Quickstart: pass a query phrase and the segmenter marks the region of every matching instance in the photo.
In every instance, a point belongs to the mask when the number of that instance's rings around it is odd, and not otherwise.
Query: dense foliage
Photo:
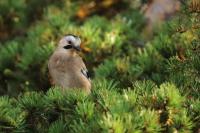
[[[94,1],[88,0],[87,1],[79,0],[75,1],[65,0],[58,1],[54,0],[43,0],[45,1],[33,0],[28,1],[22,0],[0,0],[0,7],[0,96],[0,132],[42,132],[59,133],[72,132],[83,133],[106,132],[126,133],[137,132],[198,132],[200,128],[200,33],[200,20],[199,9],[194,2],[196,0],[186,1],[181,1],[181,10],[174,16],[172,20],[166,22],[147,34],[145,28],[148,23],[140,9],[147,1],[115,0],[104,0],[95,5],[98,0]],[[93,85],[91,94],[87,95],[77,90],[62,92],[59,88],[55,87],[50,88],[47,66],[48,58],[52,53],[59,39],[64,35],[69,33],[75,34],[81,37],[83,44],[83,49],[82,56],[86,63],[91,73]]]

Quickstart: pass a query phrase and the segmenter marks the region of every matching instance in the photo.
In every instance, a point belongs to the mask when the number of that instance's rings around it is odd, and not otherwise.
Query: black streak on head
[[[73,48],[72,45],[67,45],[62,48],[66,49],[70,49]]]

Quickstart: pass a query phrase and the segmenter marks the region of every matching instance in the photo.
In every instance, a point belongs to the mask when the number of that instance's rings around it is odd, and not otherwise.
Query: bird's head
[[[81,42],[81,39],[77,36],[70,34],[69,34],[65,36],[60,40],[58,47],[59,48],[68,50],[69,49],[73,49],[77,51],[80,51],[81,50],[80,46]]]

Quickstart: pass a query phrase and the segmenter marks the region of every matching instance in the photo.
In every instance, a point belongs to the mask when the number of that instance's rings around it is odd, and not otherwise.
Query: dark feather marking
[[[87,69],[81,69],[81,73],[88,79],[90,79],[89,73],[88,73]]]
[[[70,49],[73,48],[72,45],[67,45],[62,48],[66,49]]]

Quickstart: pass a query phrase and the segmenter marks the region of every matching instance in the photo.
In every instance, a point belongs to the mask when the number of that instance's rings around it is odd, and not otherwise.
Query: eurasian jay
[[[90,93],[91,87],[91,81],[88,75],[88,72],[86,67],[82,59],[78,54],[78,53],[80,50],[80,46],[81,42],[80,38],[74,35],[69,34],[69,35],[64,36],[59,42],[58,46],[53,54],[50,58],[48,64],[48,65],[50,76],[55,86],[59,86],[64,89],[78,88],[82,89],[88,93]]]

